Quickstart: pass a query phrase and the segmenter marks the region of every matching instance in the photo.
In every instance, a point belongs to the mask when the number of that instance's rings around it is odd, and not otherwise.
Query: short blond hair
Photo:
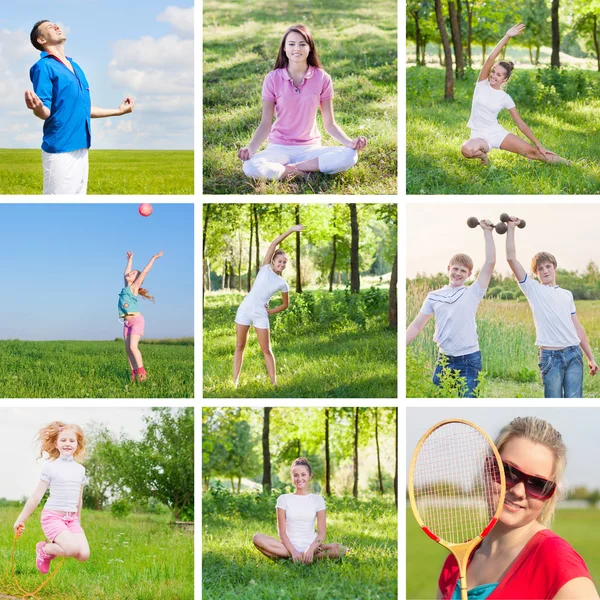
[[[557,269],[557,262],[555,257],[551,253],[545,252],[539,252],[532,258],[531,263],[531,268],[533,273],[537,275],[537,270],[540,265],[547,262],[553,264],[554,268]]]
[[[458,253],[451,257],[449,262],[449,266],[452,266],[454,264],[458,264],[467,268],[471,273],[473,270],[473,260],[467,255],[462,253]]]

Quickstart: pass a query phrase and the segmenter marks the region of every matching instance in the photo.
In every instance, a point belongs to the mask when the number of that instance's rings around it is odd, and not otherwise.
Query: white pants
[[[320,145],[298,146],[291,146],[275,144],[268,144],[266,149],[256,154],[250,159],[244,162],[243,171],[248,177],[263,178],[274,180],[281,178],[285,171],[284,165],[297,163],[317,158],[320,173],[333,174],[348,170],[356,164],[358,157],[356,150],[342,146],[324,147]]]
[[[498,124],[497,127],[485,130],[480,130],[472,129],[470,139],[482,139],[487,142],[489,147],[488,152],[494,149],[499,149],[504,139],[510,132]]]
[[[88,155],[88,149],[82,149],[74,151],[59,153],[48,153],[42,150],[42,158],[44,179],[43,190],[43,195],[75,194],[78,195],[85,195],[87,191],[88,175],[89,170]]]

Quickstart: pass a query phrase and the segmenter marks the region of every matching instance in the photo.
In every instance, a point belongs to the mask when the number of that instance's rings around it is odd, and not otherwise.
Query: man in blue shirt
[[[67,38],[58,25],[43,19],[34,25],[30,37],[33,46],[41,52],[41,58],[30,68],[30,77],[35,91],[25,91],[26,106],[38,117],[44,121],[42,151],[42,158],[44,174],[44,194],[85,194],[87,189],[88,169],[88,149],[91,144],[91,131],[90,118],[97,118],[123,115],[133,111],[134,99],[128,96],[117,109],[103,109],[91,105],[89,85],[81,68],[70,58],[65,56],[64,47]]]

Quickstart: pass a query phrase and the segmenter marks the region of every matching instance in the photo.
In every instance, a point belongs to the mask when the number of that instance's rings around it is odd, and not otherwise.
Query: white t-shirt
[[[580,342],[572,318],[576,311],[573,294],[569,291],[556,286],[545,285],[526,275],[525,279],[518,284],[527,298],[532,311],[536,329],[536,340],[535,345],[548,347],[563,348],[571,346],[579,346]]]
[[[288,292],[289,288],[287,283],[284,278],[274,272],[269,264],[261,266],[250,292],[243,300],[243,304],[247,305],[249,304],[255,307],[264,307],[269,301],[272,296],[279,291],[284,292]]]
[[[504,108],[509,109],[514,108],[515,104],[511,97],[502,90],[496,90],[491,87],[488,80],[483,80],[476,84],[473,97],[471,114],[467,126],[472,129],[479,130],[488,130],[493,129],[499,126],[497,117],[499,112]]]
[[[62,456],[53,461],[49,461],[44,464],[40,475],[40,479],[49,483],[49,487],[50,495],[44,506],[44,509],[51,510],[69,512],[73,513],[77,511],[81,490],[81,486],[86,483],[85,468],[74,460],[72,456]]]
[[[482,288],[476,280],[471,286],[452,287],[448,284],[441,289],[429,293],[422,306],[421,312],[428,315],[434,314],[436,326],[433,339],[438,345],[440,351],[449,356],[461,356],[477,352],[479,348],[475,317],[478,306],[485,294],[486,289]]]
[[[298,552],[304,552],[312,543],[316,539],[315,528],[315,523],[317,512],[326,509],[325,502],[321,495],[311,493],[307,495],[289,494],[280,495],[277,500],[276,508],[282,509],[286,511],[286,532],[292,544]]]

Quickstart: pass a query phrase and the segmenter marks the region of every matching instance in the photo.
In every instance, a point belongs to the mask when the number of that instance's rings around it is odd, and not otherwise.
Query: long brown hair
[[[80,426],[75,424],[67,424],[61,421],[55,421],[40,429],[36,438],[40,445],[40,458],[47,454],[51,459],[56,460],[61,456],[56,444],[59,434],[64,430],[70,430],[76,433],[77,441],[77,448],[73,456],[76,458],[85,455],[85,444],[86,444],[84,432]]]
[[[281,42],[275,65],[273,70],[281,68],[287,68],[289,61],[287,56],[285,53],[285,45],[288,34],[293,31],[302,35],[305,40],[309,45],[310,51],[307,60],[308,65],[318,68],[322,68],[321,64],[318,57],[313,38],[309,30],[302,23],[291,27],[286,31]]]
[[[155,298],[151,295],[147,289],[140,287],[138,290],[138,294],[146,299],[151,301],[155,304]]]

